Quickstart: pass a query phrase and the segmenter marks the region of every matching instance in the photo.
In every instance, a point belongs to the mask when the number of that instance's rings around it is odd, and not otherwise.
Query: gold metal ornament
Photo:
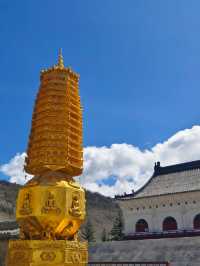
[[[58,63],[51,68],[41,71],[40,80],[41,82],[35,103],[32,120],[32,124],[27,151],[27,155],[24,167],[26,171],[34,176],[19,192],[17,202],[16,217],[20,227],[20,240],[13,240],[9,241],[9,248],[7,258],[7,266],[41,266],[46,265],[69,266],[67,265],[85,266],[88,260],[87,243],[79,241],[77,236],[79,228],[85,218],[85,191],[75,181],[73,177],[81,174],[83,169],[82,125],[82,111],[79,93],[79,75],[64,66],[64,62],[61,49],[58,58]]]

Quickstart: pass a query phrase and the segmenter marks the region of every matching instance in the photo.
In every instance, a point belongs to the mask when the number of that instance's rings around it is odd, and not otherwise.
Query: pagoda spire
[[[57,64],[59,68],[64,68],[64,61],[62,53],[62,48],[59,49],[58,60],[58,64]]]
[[[24,168],[26,172],[33,175],[32,179],[19,191],[16,209],[16,218],[19,223],[20,231],[20,240],[10,240],[7,258],[6,262],[6,266],[67,266],[71,265],[78,266],[84,266],[88,265],[88,253],[87,242],[80,242],[78,238],[78,231],[86,216],[85,199],[85,190],[75,181],[74,177],[81,175],[83,171],[82,118],[82,109],[79,92],[79,75],[77,74],[68,67],[65,68],[61,48],[58,55],[58,60],[55,65],[42,71],[40,75],[40,83],[34,107],[31,130],[29,136],[27,151]]]

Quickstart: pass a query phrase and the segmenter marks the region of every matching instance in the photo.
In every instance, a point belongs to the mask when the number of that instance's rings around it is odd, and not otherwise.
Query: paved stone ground
[[[200,237],[190,237],[186,238],[159,239],[147,240],[137,240],[123,241],[98,243],[90,245],[89,256],[90,261],[167,261],[171,262],[171,266],[200,266]]]

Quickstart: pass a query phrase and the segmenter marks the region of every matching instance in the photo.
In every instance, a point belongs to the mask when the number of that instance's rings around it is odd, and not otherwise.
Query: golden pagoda
[[[64,66],[62,51],[60,50],[57,64],[50,68],[41,71],[40,80],[40,86],[35,103],[25,165],[26,172],[35,176],[19,191],[17,202],[16,216],[20,229],[20,240],[10,240],[7,260],[7,266],[42,266],[47,265],[66,266],[70,265],[85,266],[88,260],[87,243],[78,241],[78,231],[85,217],[85,191],[75,181],[73,177],[81,174],[83,169],[82,125],[82,111],[79,93],[79,75]]]

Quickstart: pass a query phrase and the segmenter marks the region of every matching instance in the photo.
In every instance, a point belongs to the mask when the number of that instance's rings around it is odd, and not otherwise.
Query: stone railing
[[[200,236],[200,229],[192,229],[190,230],[176,230],[157,232],[143,232],[131,233],[124,236],[123,240],[129,240],[146,239],[151,239],[168,238],[185,237],[187,237]]]
[[[88,266],[170,266],[170,263],[168,262],[90,262],[89,261]]]
[[[18,229],[6,230],[0,230],[0,240],[4,240],[15,239],[19,237],[19,229],[17,228]]]

